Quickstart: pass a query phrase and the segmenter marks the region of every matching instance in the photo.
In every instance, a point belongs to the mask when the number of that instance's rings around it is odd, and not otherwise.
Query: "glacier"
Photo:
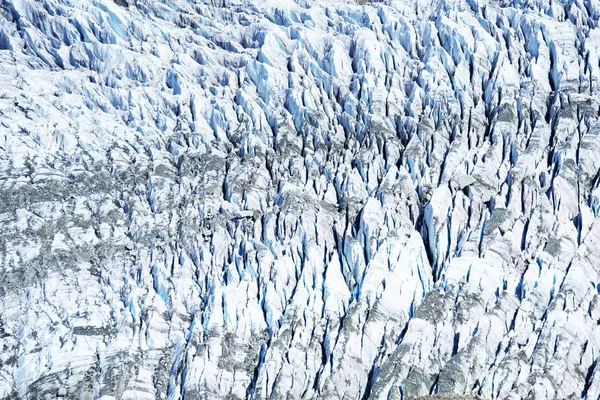
[[[0,399],[351,399],[464,398],[545,400],[600,399],[600,0],[387,0],[382,2],[321,0],[1,0],[0,11]]]

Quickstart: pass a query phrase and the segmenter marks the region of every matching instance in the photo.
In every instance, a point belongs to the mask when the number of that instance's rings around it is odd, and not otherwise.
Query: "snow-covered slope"
[[[319,0],[219,0],[212,3],[188,0],[1,0],[0,19],[0,399],[146,399],[396,399],[433,394],[467,394],[492,399],[597,399],[600,395],[600,218],[600,37],[598,0],[565,1],[405,0],[368,4]]]

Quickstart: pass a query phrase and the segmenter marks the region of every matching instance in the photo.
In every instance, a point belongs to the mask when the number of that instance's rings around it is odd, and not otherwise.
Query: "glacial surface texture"
[[[600,392],[600,37],[598,0],[398,0],[367,4],[320,0],[0,0],[0,399],[23,399],[403,399],[433,394],[476,396],[488,399],[598,399]]]

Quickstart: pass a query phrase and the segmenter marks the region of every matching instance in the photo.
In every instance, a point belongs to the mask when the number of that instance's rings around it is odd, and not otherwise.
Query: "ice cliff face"
[[[180,0],[1,0],[0,17],[0,398],[17,399],[398,399],[435,394],[477,395],[489,399],[597,399],[600,395],[600,120],[600,3],[596,0],[541,1],[418,0],[368,4],[297,0],[226,0],[214,3]]]

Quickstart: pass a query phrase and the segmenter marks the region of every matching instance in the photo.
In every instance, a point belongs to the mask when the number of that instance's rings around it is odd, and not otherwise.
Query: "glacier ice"
[[[19,399],[397,399],[434,395],[475,396],[492,399],[600,399],[600,141],[600,3],[594,0],[391,0],[383,2],[272,0],[3,0],[0,9],[0,398]]]

